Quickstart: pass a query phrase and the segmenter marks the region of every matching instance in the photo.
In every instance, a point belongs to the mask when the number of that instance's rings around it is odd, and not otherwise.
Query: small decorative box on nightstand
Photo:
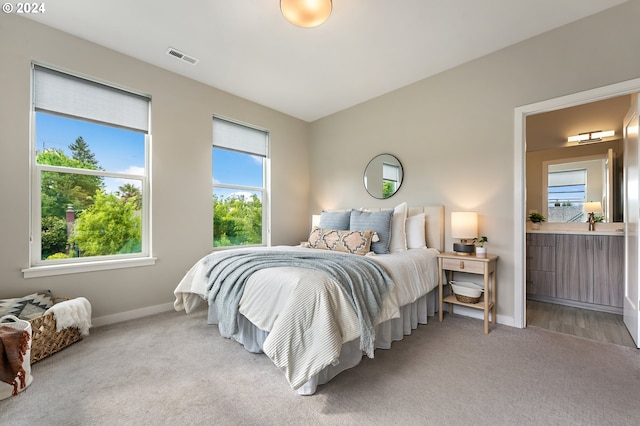
[[[489,332],[489,313],[491,313],[492,324],[496,324],[496,271],[498,256],[492,255],[488,255],[484,258],[479,258],[473,255],[469,256],[462,256],[455,253],[446,252],[438,255],[439,273],[439,320],[443,321],[443,303],[449,303],[449,313],[453,313],[453,305],[460,305],[482,310],[484,313],[484,330],[487,335]],[[472,274],[479,274],[484,276],[484,290],[482,298],[476,303],[468,303],[458,300],[453,293],[443,298],[443,274],[447,273],[447,282],[452,280],[454,272],[462,272]]]

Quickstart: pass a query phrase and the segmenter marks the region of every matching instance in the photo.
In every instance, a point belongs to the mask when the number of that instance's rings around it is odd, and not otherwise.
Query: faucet
[[[589,231],[595,231],[595,225],[596,221],[595,220],[595,216],[593,212],[589,213],[588,214]]]

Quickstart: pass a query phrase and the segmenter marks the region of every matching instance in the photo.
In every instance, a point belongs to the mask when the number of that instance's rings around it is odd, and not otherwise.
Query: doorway
[[[640,78],[629,81],[545,101],[516,108],[514,115],[514,192],[515,196],[514,211],[514,247],[515,251],[514,276],[521,285],[517,285],[514,292],[514,325],[524,328],[527,324],[526,313],[527,306],[526,293],[526,260],[525,256],[526,216],[527,212],[526,199],[526,121],[528,116],[595,102],[619,96],[640,92]]]

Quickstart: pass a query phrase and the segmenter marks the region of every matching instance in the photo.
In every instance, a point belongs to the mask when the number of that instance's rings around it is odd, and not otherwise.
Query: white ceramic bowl
[[[482,286],[471,282],[450,281],[453,291],[456,294],[473,298],[479,298],[484,290]]]

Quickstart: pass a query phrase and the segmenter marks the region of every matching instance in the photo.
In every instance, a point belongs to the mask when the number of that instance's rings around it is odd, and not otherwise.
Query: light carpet
[[[281,372],[263,355],[249,353],[236,342],[220,337],[216,327],[206,325],[206,312],[202,310],[190,315],[172,312],[93,329],[85,339],[33,365],[34,382],[23,394],[0,402],[0,423],[15,425],[195,425],[204,424],[239,425],[356,424],[401,425],[417,424],[430,425],[637,425],[640,421],[640,350],[606,344],[535,328],[519,329],[498,325],[487,335],[483,334],[482,321],[448,314],[441,324],[434,318],[388,350],[377,350],[374,359],[364,358],[359,366],[342,373],[312,396],[304,397],[290,389]]]

